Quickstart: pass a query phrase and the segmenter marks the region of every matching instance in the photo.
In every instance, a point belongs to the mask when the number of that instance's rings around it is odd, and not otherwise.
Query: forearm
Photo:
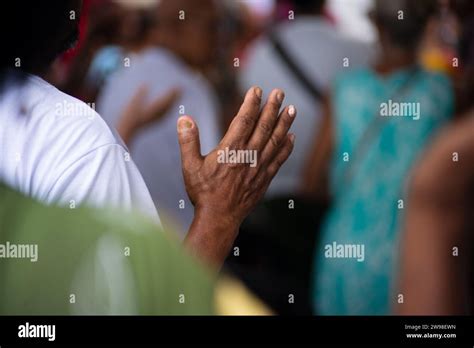
[[[226,134],[217,147],[205,156],[202,156],[198,127],[190,116],[183,116],[178,119],[178,132],[184,180],[187,192],[195,207],[195,214],[193,222],[184,243],[189,251],[217,269],[221,267],[233,245],[238,233],[239,226],[264,195],[273,178],[292,152],[295,138],[293,134],[287,134],[296,116],[296,108],[291,105],[280,111],[285,92],[277,89],[273,90],[264,107],[260,108],[263,90],[253,86],[247,93],[244,102]],[[230,147],[248,151],[256,151],[259,155],[259,160],[252,166],[245,163],[224,163],[220,159],[220,153]]]
[[[216,217],[210,212],[202,210],[196,210],[195,216],[184,242],[185,247],[189,252],[202,260],[214,268],[219,270],[222,266],[231,249],[238,234],[240,225],[224,217]]]
[[[411,180],[403,233],[400,275],[399,281],[400,293],[404,295],[404,303],[397,305],[396,309],[398,314],[418,314],[429,315],[462,314],[466,307],[467,289],[466,278],[469,250],[465,247],[470,244],[465,232],[470,204],[465,199],[471,185],[471,158],[470,146],[466,146],[463,139],[462,128],[455,128],[453,132],[448,132],[431,147],[415,171]],[[452,155],[455,151],[460,153],[461,162],[452,162]]]
[[[397,314],[412,315],[444,315],[461,314],[465,298],[462,269],[463,253],[459,256],[454,252],[453,247],[457,247],[464,252],[464,244],[462,240],[462,225],[463,217],[458,209],[442,209],[425,200],[415,199],[409,203],[402,246],[401,265],[399,281],[400,292],[404,297],[404,302],[395,306]],[[433,201],[440,198],[433,197]]]

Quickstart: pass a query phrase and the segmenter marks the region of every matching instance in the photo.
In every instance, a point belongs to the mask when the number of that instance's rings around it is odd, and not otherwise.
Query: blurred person
[[[95,101],[98,93],[108,78],[121,67],[128,64],[127,59],[130,59],[149,45],[149,34],[154,25],[154,17],[151,10],[156,6],[156,0],[108,0],[97,3],[89,9],[89,17],[85,28],[86,32],[83,40],[68,72],[66,81],[61,85],[61,89],[68,93],[88,102]]]
[[[418,65],[417,49],[427,23],[436,10],[437,2],[430,0],[412,2],[407,0],[388,1],[376,0],[371,16],[378,30],[380,50],[376,62],[371,68],[359,69],[343,75],[337,79],[331,93],[331,102],[322,126],[322,137],[316,142],[306,177],[305,187],[324,186],[325,167],[330,164],[329,170],[331,205],[322,227],[320,240],[315,252],[313,267],[313,297],[315,313],[325,315],[377,315],[389,313],[394,293],[394,283],[399,237],[397,233],[400,218],[404,210],[404,184],[410,169],[420,152],[438,128],[449,120],[453,111],[453,93],[449,80],[444,75],[426,71]]]
[[[70,19],[70,11],[80,12],[80,1],[70,0],[55,3],[48,7],[32,2],[26,12],[24,3],[14,2],[1,22],[4,42],[8,53],[2,56],[0,68],[2,97],[0,101],[0,146],[1,150],[0,181],[22,193],[46,203],[69,206],[72,215],[75,208],[86,203],[94,207],[108,207],[126,211],[135,211],[152,219],[159,225],[159,218],[143,179],[123,144],[116,138],[97,113],[82,102],[58,90],[39,77],[47,72],[52,61],[75,40],[77,21]],[[287,133],[296,115],[295,107],[291,106],[279,111],[284,98],[284,91],[275,89],[262,109],[262,89],[253,86],[248,92],[238,113],[221,142],[206,156],[202,156],[197,124],[189,115],[178,119],[178,150],[181,155],[182,171],[168,175],[182,173],[188,196],[195,208],[193,221],[184,242],[189,251],[215,267],[220,268],[238,232],[239,225],[264,193],[272,178],[291,153],[295,136]],[[218,162],[219,154],[229,147],[260,152],[259,161],[252,166]],[[272,128],[272,133],[262,132],[261,122]],[[32,31],[22,25],[24,19],[37,30]],[[278,146],[269,138],[278,139]]]
[[[181,94],[181,90],[177,88],[173,88],[163,95],[158,96],[155,100],[149,101],[151,102],[146,101],[148,97],[148,88],[145,86],[141,86],[122,111],[118,121],[116,129],[122,140],[128,145],[130,144],[137,134],[142,130],[157,122],[167,115],[170,110],[179,98]]]
[[[313,143],[314,137],[318,132],[322,114],[322,99],[336,75],[344,70],[344,58],[348,59],[350,69],[368,64],[370,60],[370,48],[363,44],[352,41],[340,34],[337,29],[324,15],[325,0],[312,0],[310,1],[294,1],[291,8],[295,11],[294,20],[287,19],[283,20],[274,27],[270,29],[270,33],[261,37],[247,51],[245,63],[240,74],[240,84],[242,93],[252,85],[257,84],[266,90],[272,86],[278,86],[285,90],[287,98],[298,107],[301,117],[292,125],[292,130],[298,138],[298,143],[294,154],[284,166],[269,188],[267,197],[284,196],[294,196],[297,191],[307,157]],[[289,64],[295,65],[308,82],[302,81],[300,77]],[[291,62],[284,58],[275,45],[281,46],[286,55]]]
[[[399,298],[394,298],[392,307],[396,314],[411,315],[472,315],[474,311],[474,243],[472,235],[473,228],[471,199],[474,185],[473,153],[474,115],[472,110],[461,119],[443,131],[425,153],[410,182],[406,216],[402,231],[399,285],[397,296],[404,300],[396,302]]]
[[[218,142],[220,133],[217,112],[216,96],[209,83],[201,74],[213,61],[216,53],[218,10],[213,0],[194,1],[190,0],[166,0],[160,1],[155,10],[156,25],[151,39],[155,45],[132,58],[129,67],[124,67],[107,82],[98,100],[97,108],[110,127],[118,127],[120,115],[133,95],[140,88],[148,88],[148,96],[144,98],[144,102],[149,102],[150,98],[158,98],[174,88],[180,88],[180,97],[161,120],[136,135],[131,144],[132,157],[140,170],[149,189],[154,202],[159,210],[165,227],[181,231],[181,236],[189,227],[193,218],[193,208],[187,196],[180,172],[179,147],[175,136],[176,120],[181,113],[192,114],[200,126],[202,151],[207,154]]]
[[[214,313],[214,281],[212,273],[186,254],[158,227],[142,217],[133,214],[107,210],[100,210],[81,207],[73,210],[51,206],[45,206],[11,189],[0,183],[0,280],[1,284],[0,315],[208,315]],[[30,253],[9,255],[18,245]]]
[[[66,80],[58,86],[62,90],[87,102],[94,109],[97,95],[104,84],[111,75],[125,65],[137,54],[148,46],[150,33],[154,23],[151,9],[156,5],[157,1],[153,0],[107,0],[98,2],[91,2],[87,8],[88,16],[86,23],[84,38],[77,44],[79,47],[67,74]],[[176,88],[172,88],[166,93],[150,101],[144,101],[148,96],[148,89],[143,85],[133,96],[128,104],[121,113],[117,128],[119,134],[126,144],[142,129],[164,117],[180,95],[180,91]],[[57,59],[58,60],[68,52]]]
[[[24,15],[34,26],[39,26],[33,33],[22,30],[21,24],[16,24],[15,34],[8,37],[9,54],[2,59],[2,67],[5,71],[5,86],[13,85],[18,74],[27,74],[21,86],[9,89],[3,94],[0,106],[0,139],[3,163],[0,167],[0,180],[25,194],[49,204],[59,203],[73,208],[85,202],[97,206],[107,205],[127,210],[135,209],[159,222],[159,218],[146,186],[133,161],[127,161],[128,151],[94,110],[84,103],[60,91],[40,77],[45,75],[56,57],[74,44],[77,38],[77,25],[80,17],[81,1],[70,0],[43,10],[41,6],[31,5]],[[23,16],[20,2],[5,16]],[[48,25],[44,24],[42,17],[48,18]],[[74,19],[69,16],[72,10],[75,14]]]
[[[265,20],[254,13],[255,9],[251,8],[252,2],[237,2],[233,0],[227,0],[219,3],[221,14],[221,18],[226,18],[219,24],[218,47],[216,51],[215,63],[208,67],[205,74],[208,79],[213,86],[218,98],[220,113],[220,126],[222,130],[226,129],[232,120],[233,116],[238,109],[241,96],[239,89],[238,82],[239,68],[235,66],[244,65],[245,55],[245,49],[263,30]],[[235,61],[238,56],[239,62]]]
[[[393,309],[395,313],[405,315],[472,315],[474,311],[474,261],[473,216],[471,199],[474,186],[474,99],[472,95],[474,87],[474,37],[472,33],[474,21],[474,5],[471,1],[456,0],[451,2],[451,8],[458,18],[460,26],[460,34],[458,50],[460,62],[459,75],[464,76],[461,91],[464,98],[458,100],[463,101],[461,114],[454,123],[445,128],[423,155],[418,165],[414,168],[410,182],[406,215],[403,227],[400,262],[399,287],[399,294],[403,296],[403,302],[394,302]]]
[[[226,264],[237,274],[258,294],[280,314],[298,314],[303,315],[312,313],[310,289],[312,254],[317,234],[313,232],[317,228],[326,208],[326,202],[314,200],[301,193],[299,187],[314,140],[318,135],[327,91],[337,74],[350,69],[367,65],[371,58],[371,50],[369,46],[352,40],[344,36],[324,13],[326,1],[321,0],[287,2],[279,1],[275,10],[277,16],[282,18],[250,46],[242,59],[242,67],[236,70],[240,73],[238,77],[241,91],[254,84],[265,86],[279,86],[285,89],[287,98],[297,104],[300,116],[291,128],[298,138],[295,152],[273,181],[263,202],[251,213],[242,226],[236,245],[246,250],[245,256],[231,257]],[[288,292],[296,297],[295,303],[288,303]],[[288,236],[288,230],[299,231]]]
[[[215,283],[211,272],[205,271],[201,263],[184,254],[161,228],[142,216],[117,211],[86,208],[71,209],[45,206],[0,183],[0,278],[2,282],[0,308],[1,315],[178,315],[239,314],[272,314],[237,282],[228,280]],[[250,90],[246,104],[223,141],[226,144],[239,144],[248,136],[252,144],[248,148],[262,148],[265,155],[261,157],[264,165],[256,170],[249,167],[238,169],[231,165],[220,166],[216,159],[216,150],[205,158],[200,157],[197,127],[189,119],[185,120],[192,129],[180,130],[183,167],[190,196],[198,207],[203,207],[185,244],[194,255],[202,257],[212,271],[218,270],[237,233],[239,222],[253,205],[252,201],[262,195],[269,179],[288,155],[293,138],[288,138],[285,152],[272,155],[275,150],[262,133],[253,131],[260,104],[254,91]],[[206,180],[207,189],[200,192],[200,178],[208,176],[207,170],[220,177],[225,176],[227,181],[213,188]],[[231,195],[223,186],[241,184],[241,179],[253,183],[252,188],[242,196],[234,190]],[[283,125],[283,117],[290,121],[290,116],[282,115],[275,128],[278,137],[284,137],[291,124]],[[267,106],[265,115],[260,121],[277,120]],[[25,246],[31,254],[9,253],[20,245],[24,253]],[[239,307],[231,302],[237,296]],[[256,174],[246,178],[245,172]],[[214,207],[207,202],[217,202]]]
[[[474,19],[472,19],[472,13],[474,10],[474,3],[467,0],[451,0],[451,6],[457,17],[461,27],[460,31],[458,47],[459,60],[461,61],[461,66],[457,64],[460,69],[457,69],[458,74],[455,74],[456,106],[456,112],[460,115],[464,114],[472,108],[472,102],[474,99],[474,64],[471,57],[474,56],[474,45],[471,38],[474,36]]]
[[[56,58],[51,64],[48,70],[43,77],[46,81],[57,87],[59,86],[63,86],[69,76],[68,72],[74,60],[85,40],[87,28],[90,21],[89,16],[94,10],[96,8],[100,7],[102,9],[112,3],[107,0],[82,0],[80,18],[77,27],[77,39],[75,44]],[[115,18],[114,11],[110,9],[107,11],[100,11],[101,14],[107,13],[112,15],[108,18]],[[74,12],[70,12],[71,19],[78,15]],[[115,27],[114,25],[110,25],[111,28]]]
[[[200,262],[184,253],[175,241],[157,226],[137,215],[110,210],[79,208],[72,211],[65,208],[46,206],[11,189],[0,183],[0,278],[1,284],[0,315],[240,315],[265,315],[272,314],[264,305],[239,283],[228,277],[217,276]]]
[[[455,16],[449,11],[448,0],[440,1],[440,12],[438,16],[428,24],[427,31],[420,49],[420,61],[428,70],[439,71],[451,75],[455,72],[456,67],[453,67],[452,61],[456,53],[456,33],[457,25]]]

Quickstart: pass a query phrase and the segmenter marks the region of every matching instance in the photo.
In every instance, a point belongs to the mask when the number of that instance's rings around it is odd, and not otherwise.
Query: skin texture
[[[429,149],[414,172],[411,181],[401,247],[402,251],[401,258],[399,284],[399,293],[404,295],[404,304],[394,304],[395,313],[406,315],[437,315],[472,314],[472,280],[473,244],[472,225],[468,222],[472,215],[472,196],[474,180],[474,113],[472,112],[467,118],[457,122],[443,131]],[[459,162],[453,161],[453,152],[458,152]],[[458,256],[453,256],[453,246],[458,248]]]
[[[262,110],[260,109],[262,92],[259,87],[252,87],[247,93],[240,109],[219,145],[205,157],[200,154],[199,134],[197,126],[190,116],[183,116],[178,121],[178,137],[180,145],[184,180],[189,197],[195,208],[195,216],[184,243],[189,250],[216,268],[220,268],[235,240],[240,224],[262,197],[276,173],[289,156],[293,148],[294,138],[288,131],[295,117],[295,109],[291,106],[279,111],[285,94],[280,90],[273,90]],[[218,163],[218,151],[227,147],[232,150],[257,150],[257,165],[251,168],[248,163],[236,164]]]

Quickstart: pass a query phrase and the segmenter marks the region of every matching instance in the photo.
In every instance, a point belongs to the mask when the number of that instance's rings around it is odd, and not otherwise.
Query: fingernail
[[[282,91],[278,91],[276,96],[279,103],[282,103],[284,98],[284,93]]]
[[[295,140],[295,135],[292,133],[290,133],[289,136],[289,138],[292,144],[294,144]]]
[[[288,113],[290,117],[294,117],[296,114],[296,110],[294,106],[292,105],[291,104],[288,108]]]
[[[178,132],[185,132],[193,128],[193,122],[192,122],[187,118],[180,118],[178,122]]]
[[[261,99],[262,97],[262,93],[263,95],[262,89],[258,87],[257,86],[254,90],[255,93],[258,98]]]

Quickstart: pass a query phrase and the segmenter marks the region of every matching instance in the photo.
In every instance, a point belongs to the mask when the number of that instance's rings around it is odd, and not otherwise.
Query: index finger
[[[245,143],[253,132],[256,123],[259,117],[262,94],[262,90],[258,87],[252,87],[247,92],[239,111],[231,123],[227,132],[222,140],[222,144],[228,144]]]

